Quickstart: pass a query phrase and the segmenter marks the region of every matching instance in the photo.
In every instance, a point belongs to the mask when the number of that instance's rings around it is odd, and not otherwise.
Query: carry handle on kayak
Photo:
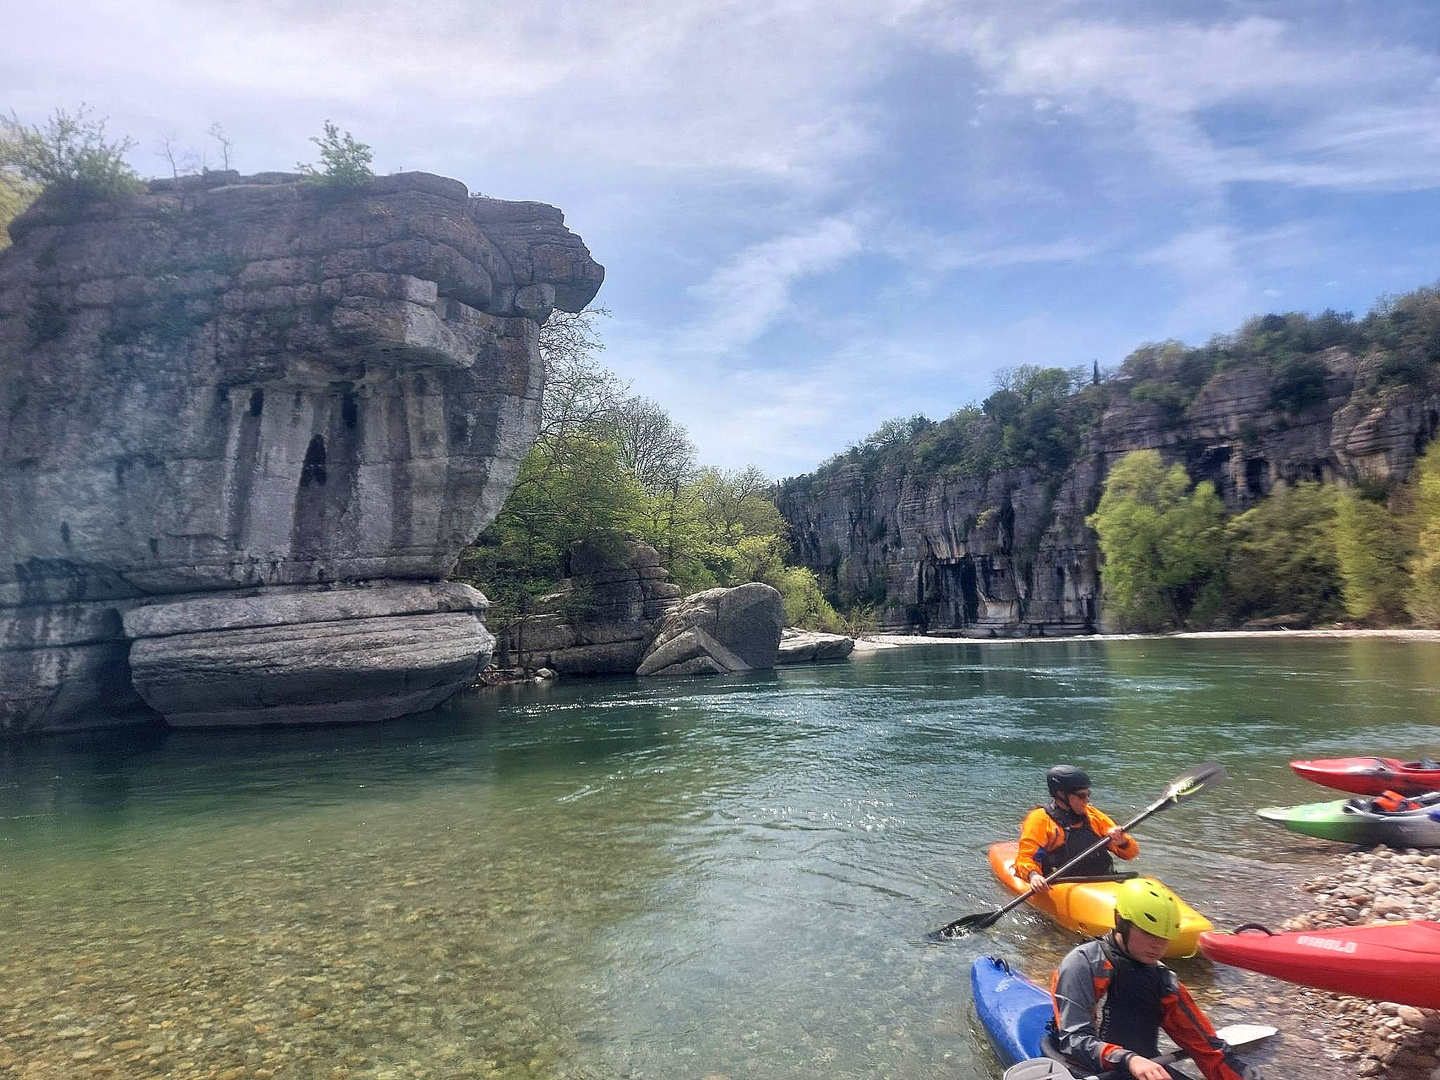
[[[1224,768],[1217,763],[1205,763],[1190,768],[1172,780],[1161,797],[1139,814],[1121,827],[1123,832],[1128,832],[1167,806],[1174,805],[1199,793],[1207,787],[1223,781],[1227,775]],[[967,915],[926,936],[931,940],[951,939],[972,931],[987,929],[1034,894],[1035,890],[1032,886],[998,910]],[[1109,843],[1109,837],[1104,837],[1045,878],[1047,884],[1063,877],[1064,873]]]
[[[1059,1061],[1048,1058],[1032,1058],[1014,1065],[1003,1074],[1003,1080],[1075,1080],[1074,1074]],[[1271,1037],[1279,1030],[1269,1025],[1235,1024],[1217,1030],[1216,1035],[1227,1043],[1231,1049],[1239,1049]],[[1184,1051],[1176,1050],[1152,1059],[1163,1065],[1172,1064],[1189,1057]],[[1084,1077],[1083,1080],[1120,1080],[1128,1074],[1123,1069],[1114,1069],[1101,1074]]]

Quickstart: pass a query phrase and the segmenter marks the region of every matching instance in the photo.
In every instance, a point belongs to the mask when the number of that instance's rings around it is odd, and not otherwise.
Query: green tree
[[[82,104],[73,114],[57,108],[44,127],[23,124],[16,114],[0,118],[0,174],[10,186],[20,185],[20,190],[38,188],[50,193],[56,200],[68,204],[135,194],[142,188],[138,177],[124,157],[136,144],[128,137],[112,142],[105,138],[105,119],[93,120],[89,108]]]
[[[1276,488],[1269,497],[1227,523],[1228,553],[1227,583],[1231,610],[1239,618],[1300,614],[1312,622],[1335,617],[1343,611],[1342,584],[1336,552],[1335,525],[1337,489],[1310,481]]]
[[[337,188],[350,188],[367,184],[375,177],[371,169],[372,153],[370,146],[355,140],[349,131],[341,133],[338,126],[326,119],[323,136],[311,137],[310,141],[317,145],[321,160],[320,168],[308,163],[297,163],[297,169],[308,178],[318,183]]]
[[[1103,579],[1107,603],[1120,624],[1139,629],[1157,629],[1168,623],[1182,627],[1201,590],[1219,568],[1223,536],[1223,506],[1209,481],[1191,488],[1190,478],[1181,464],[1165,467],[1157,450],[1140,450],[1126,455],[1110,472],[1097,511],[1086,520],[1097,533],[1104,560]]]
[[[1415,553],[1409,565],[1410,579],[1406,600],[1407,609],[1416,623],[1429,627],[1440,627],[1440,448],[1440,443],[1432,442],[1418,462],[1411,482],[1414,489],[1414,509]]]
[[[1413,537],[1404,517],[1390,512],[1385,505],[1365,498],[1352,488],[1339,492],[1335,524],[1337,558],[1343,583],[1343,594],[1346,611],[1354,619],[1388,625],[1404,619],[1405,596],[1409,582],[1406,566],[1413,551]]]

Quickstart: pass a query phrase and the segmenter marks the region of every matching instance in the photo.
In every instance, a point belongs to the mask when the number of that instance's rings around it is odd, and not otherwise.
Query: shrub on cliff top
[[[367,184],[375,177],[370,167],[373,155],[369,145],[356,141],[348,130],[342,134],[335,123],[325,120],[323,136],[310,138],[319,148],[321,163],[320,168],[308,163],[297,163],[298,170],[313,182],[337,188],[350,188]]]
[[[141,190],[140,180],[123,156],[136,145],[129,137],[111,142],[105,138],[105,119],[91,120],[89,108],[83,105],[73,114],[57,108],[44,127],[23,124],[16,114],[0,118],[0,169],[9,184],[35,185],[70,203],[130,195]]]

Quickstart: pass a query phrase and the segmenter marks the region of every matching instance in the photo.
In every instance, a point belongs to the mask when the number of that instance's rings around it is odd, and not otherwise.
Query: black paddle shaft
[[[1205,787],[1221,781],[1227,776],[1222,765],[1209,763],[1193,767],[1171,782],[1163,796],[1121,827],[1122,831],[1128,832],[1161,810],[1199,792]],[[964,932],[987,929],[1034,894],[1036,888],[1032,886],[996,911],[967,915],[928,935],[932,939],[953,938]],[[1107,835],[1045,878],[1048,884],[1062,877],[1065,872],[1111,842]]]

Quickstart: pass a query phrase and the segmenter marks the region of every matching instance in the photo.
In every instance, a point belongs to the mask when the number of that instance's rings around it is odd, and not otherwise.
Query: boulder
[[[786,626],[782,633],[776,663],[781,664],[833,661],[847,659],[855,646],[855,640],[847,636],[810,631]]]
[[[272,723],[279,702],[308,703],[351,719],[379,719],[458,687],[490,637],[477,627],[477,610],[325,613],[336,583],[396,588],[445,579],[461,551],[498,513],[538,429],[543,372],[536,337],[552,306],[578,311],[595,295],[604,273],[554,207],[471,197],[458,180],[408,172],[339,192],[285,173],[246,177],[228,173],[155,183],[143,194],[78,208],[43,197],[9,227],[14,243],[0,258],[0,569],[0,724],[12,731],[126,723],[153,712],[189,719],[205,711],[179,690],[187,662],[207,684],[232,667],[242,685],[215,707],[236,724],[247,700],[255,723]],[[174,598],[174,617],[196,622],[194,649],[169,632],[132,652],[126,617],[161,598]],[[372,676],[357,652],[325,676],[320,654],[336,648],[337,619],[361,621],[388,674]],[[257,608],[246,592],[273,592],[270,623],[223,628],[201,625],[210,614]],[[307,655],[318,661],[312,694],[301,686]],[[201,603],[206,593],[232,593],[238,608]],[[408,665],[415,683],[410,690],[386,690]],[[148,666],[143,689],[129,677],[135,656]],[[416,647],[387,654],[386,641]]]
[[[659,675],[720,674],[774,667],[784,622],[783,600],[776,589],[758,582],[735,587],[710,589],[682,599],[664,618],[656,635],[644,653],[635,674],[642,676]]]

